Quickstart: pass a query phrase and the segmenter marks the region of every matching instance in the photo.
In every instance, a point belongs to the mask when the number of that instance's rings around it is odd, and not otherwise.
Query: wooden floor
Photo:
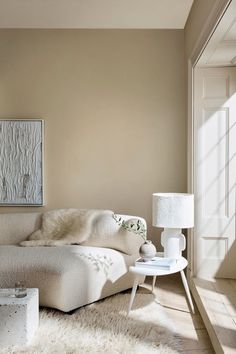
[[[231,354],[236,353],[236,280],[230,279],[223,279],[205,280],[197,278],[193,278],[195,289],[193,286],[194,294],[196,290],[195,297],[207,327],[210,335],[214,344],[215,351],[218,353]]]
[[[178,274],[159,277],[157,279],[154,291],[156,297],[165,309],[169,318],[174,322],[178,333],[182,340],[184,353],[189,354],[211,354],[215,353],[212,347],[208,334],[201,317],[197,309],[195,314],[191,314],[187,302],[185,294],[180,275],[178,272]],[[138,292],[144,292],[151,288],[152,277],[147,277],[145,284],[139,287]]]

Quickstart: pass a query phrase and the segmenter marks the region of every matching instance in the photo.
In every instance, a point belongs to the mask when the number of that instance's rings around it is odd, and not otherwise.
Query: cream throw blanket
[[[91,209],[87,210],[83,209],[59,209],[50,211],[44,213],[42,219],[42,224],[41,229],[34,232],[29,236],[27,241],[24,241],[19,244],[22,246],[53,246],[71,244],[80,244],[88,239],[92,231],[93,223],[99,218],[105,215],[110,216],[112,219],[113,212],[109,210],[95,210]]]

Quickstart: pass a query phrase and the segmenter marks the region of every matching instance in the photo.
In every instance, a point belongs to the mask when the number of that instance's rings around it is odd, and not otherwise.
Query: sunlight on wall
[[[236,91],[234,81],[226,71],[232,69],[205,69],[196,69],[196,82],[197,86],[195,94],[195,142],[196,146],[195,153],[195,189],[196,211],[195,234],[194,239],[196,247],[195,254],[195,271],[198,276],[208,277],[218,275],[216,276],[236,277],[236,268],[233,264],[229,265],[228,259],[231,250],[235,243],[235,207],[236,147]],[[233,256],[232,261],[236,263]]]

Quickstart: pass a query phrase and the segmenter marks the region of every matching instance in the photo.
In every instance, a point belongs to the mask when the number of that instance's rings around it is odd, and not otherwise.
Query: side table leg
[[[130,301],[127,313],[127,317],[128,316],[131,310],[133,303],[137,288],[138,284],[139,277],[136,273],[134,280],[134,282],[131,294]]]
[[[154,291],[154,287],[156,282],[156,276],[153,276],[152,289],[152,293]]]
[[[189,288],[185,274],[183,270],[180,271],[180,272],[182,280],[186,294],[189,302],[192,313],[196,312],[194,311],[194,307],[191,296]]]

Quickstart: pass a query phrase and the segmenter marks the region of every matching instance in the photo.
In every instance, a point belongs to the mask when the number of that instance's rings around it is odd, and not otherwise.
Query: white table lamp
[[[181,231],[182,228],[192,228],[194,225],[194,198],[193,194],[175,193],[153,193],[153,209],[152,207],[153,214],[153,226],[157,227],[164,228],[164,230],[161,235],[161,243],[164,248],[164,257],[178,259],[182,256],[182,252],[186,247],[186,241],[184,236]]]

